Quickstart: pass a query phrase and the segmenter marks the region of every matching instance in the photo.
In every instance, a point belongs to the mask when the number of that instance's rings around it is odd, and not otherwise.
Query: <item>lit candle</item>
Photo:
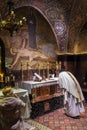
[[[19,22],[20,26],[21,25],[23,24],[21,19]]]
[[[12,9],[11,14],[12,15],[14,15],[14,11]]]

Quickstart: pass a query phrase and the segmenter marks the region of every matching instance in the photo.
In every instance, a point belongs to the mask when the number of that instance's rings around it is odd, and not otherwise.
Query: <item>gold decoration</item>
[[[40,63],[38,61],[38,70],[40,76]]]
[[[61,60],[59,63],[59,70],[61,70]]]
[[[23,64],[21,60],[21,77],[23,81]]]
[[[57,60],[56,63],[56,70],[60,69],[59,68]]]
[[[27,75],[28,77],[27,78],[29,79],[29,68],[30,64],[31,63],[27,62]]]
[[[0,73],[0,82],[3,82],[3,73]]]

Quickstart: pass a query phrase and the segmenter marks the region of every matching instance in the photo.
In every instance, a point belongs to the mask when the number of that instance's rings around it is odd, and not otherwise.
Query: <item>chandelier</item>
[[[7,16],[6,16],[4,20],[0,14],[0,30],[5,30],[9,31],[10,35],[11,36],[12,36],[14,31],[18,32],[17,31],[21,28],[20,27],[24,26],[23,25],[26,21],[26,17],[22,17],[21,19],[17,19],[14,11],[14,2],[11,1],[11,0],[7,2],[8,10],[9,8]]]

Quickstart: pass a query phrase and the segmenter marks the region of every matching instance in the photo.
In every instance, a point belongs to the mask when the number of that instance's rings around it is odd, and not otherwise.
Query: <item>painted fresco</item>
[[[79,52],[80,53],[85,52],[86,54],[87,50],[86,44],[87,38],[86,39],[87,33],[87,28],[83,31],[80,29],[84,26],[83,25],[87,19],[87,0],[70,0],[66,1],[64,0],[60,1],[54,0],[48,0],[44,1],[42,0],[38,0],[26,1],[22,0],[22,2],[15,0],[18,3],[15,3],[15,12],[16,10],[18,16],[22,15],[24,16],[28,14],[28,8],[31,7],[34,11],[36,18],[37,22],[36,33],[36,41],[37,47],[35,51],[33,49],[29,48],[29,39],[28,28],[27,28],[23,30],[19,30],[19,32],[13,34],[13,38],[9,36],[8,32],[0,32],[0,35],[5,44],[6,54],[6,59],[5,57],[6,63],[6,67],[10,67],[14,70],[20,70],[22,65],[23,70],[27,70],[27,67],[37,69],[38,67],[38,62],[40,67],[41,68],[46,67],[48,63],[46,62],[54,63],[54,67],[55,65],[56,53],[57,51],[57,56],[59,54]],[[31,56],[29,55],[33,53],[32,52],[38,53],[34,55],[40,55],[41,57],[36,56]],[[4,8],[1,11],[7,12]],[[50,60],[45,60],[45,58],[47,58]],[[44,60],[43,59],[42,61],[43,57],[45,57]],[[26,7],[26,12],[25,10]],[[49,65],[52,66],[51,64]]]
[[[43,68],[43,63],[45,67],[46,65],[46,61],[48,61],[52,63],[52,62],[56,62],[56,56],[55,49],[57,45],[54,45],[56,44],[50,42],[46,39],[44,37],[44,33],[41,37],[38,33],[37,38],[37,48],[35,49],[29,47],[29,38],[27,29],[23,30],[18,33],[13,32],[15,33],[13,35],[11,38],[8,34],[8,36],[3,36],[2,34],[2,39],[4,39],[6,51],[6,59],[5,57],[6,63],[6,68],[10,68],[8,67],[10,66],[12,70],[20,70],[21,68],[21,64],[22,62],[22,66],[25,71],[27,68],[27,63],[29,63],[29,68],[32,69],[37,69],[38,63],[38,62],[40,63],[40,67]]]
[[[78,35],[78,37],[75,43],[75,47],[74,50],[75,48],[75,53],[85,53],[83,54],[87,53],[87,21],[83,26]]]

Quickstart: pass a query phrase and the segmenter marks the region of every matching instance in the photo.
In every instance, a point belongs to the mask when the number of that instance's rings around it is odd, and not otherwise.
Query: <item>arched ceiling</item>
[[[23,7],[25,11],[27,10],[26,6],[29,7],[33,7],[36,11],[35,11],[38,15],[37,11],[45,18],[52,30],[55,36],[58,46],[60,52],[73,52],[74,50],[74,45],[76,42],[78,36],[79,38],[81,27],[82,29],[84,25],[87,21],[87,0],[13,0],[14,4],[15,10],[21,9]],[[6,2],[7,4],[8,0],[2,1],[4,0],[0,0],[0,10],[2,15],[5,15],[7,12],[7,7]],[[19,10],[20,14],[19,16],[23,15],[23,12]],[[39,15],[38,16],[39,18]]]

